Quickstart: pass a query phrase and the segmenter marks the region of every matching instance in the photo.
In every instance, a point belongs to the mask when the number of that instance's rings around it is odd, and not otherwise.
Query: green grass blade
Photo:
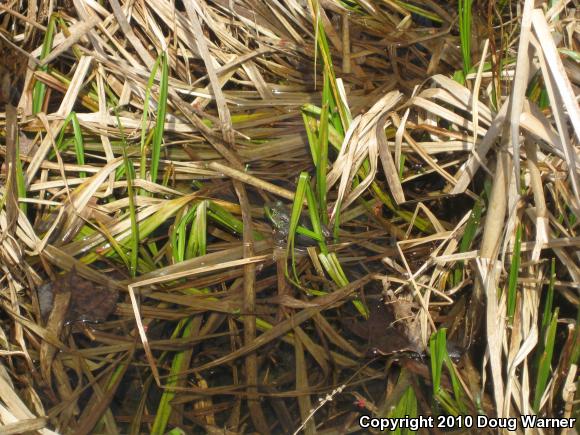
[[[574,344],[572,348],[571,354],[568,367],[572,364],[578,365],[578,361],[580,358],[580,329],[576,326],[574,332]],[[580,310],[577,310],[576,325],[579,325],[580,325]]]
[[[295,237],[299,223],[303,205],[306,194],[306,190],[310,188],[309,183],[310,175],[306,172],[302,172],[299,176],[295,194],[291,213],[288,238],[287,243],[287,255],[291,260],[294,281],[299,283],[299,280],[296,269],[295,252]],[[287,270],[285,275],[288,275]]]
[[[102,256],[112,257],[115,253],[121,261],[122,261],[126,268],[130,267],[129,259],[126,254],[125,249],[119,241],[114,238],[110,233],[108,229],[103,224],[98,223],[101,232],[104,236],[108,242],[110,248],[101,252],[100,252],[98,256],[94,253],[89,254],[85,257],[91,260],[82,260],[87,264],[98,259]]]
[[[55,33],[57,14],[51,14],[43,42],[41,53],[39,57],[40,60],[44,59],[50,52],[53,42]],[[35,114],[41,112],[44,105],[44,101],[46,93],[46,85],[40,81],[36,81],[33,88],[32,99],[32,113]],[[48,71],[48,67],[45,65],[38,68],[39,71]]]
[[[545,335],[544,344],[544,349],[541,355],[536,379],[533,405],[533,409],[537,414],[540,410],[541,400],[549,380],[551,373],[551,365],[555,341],[559,308],[556,308],[551,318],[551,320]]]
[[[192,200],[192,196],[190,195],[166,201],[155,213],[139,223],[136,233],[132,232],[123,238],[120,242],[124,245],[130,246],[134,243],[133,238],[139,238],[139,240],[143,240],[164,223],[177,213],[183,207]],[[100,257],[93,251],[81,259],[85,264],[89,264],[96,260]],[[158,254],[155,243],[148,243],[148,246],[154,256]],[[100,254],[107,256],[111,255],[111,248],[106,245]]]
[[[151,172],[151,181],[156,182],[158,173],[159,163],[164,132],[167,107],[168,87],[168,69],[167,54],[162,52],[161,57],[161,76],[159,98],[157,112],[157,118],[151,148],[151,164],[150,168]]]
[[[316,131],[318,124],[316,120],[319,120],[322,113],[322,109],[311,104],[306,104],[302,106],[303,119],[309,120],[305,123],[311,131]],[[328,125],[328,142],[337,152],[341,149],[344,138],[344,133],[336,129],[333,124],[329,122]],[[309,143],[311,147],[311,153],[314,162],[318,161],[317,152],[317,146],[318,140],[315,133],[312,138],[309,138]],[[332,118],[330,109],[329,107],[329,117]],[[316,150],[312,153],[312,149]]]
[[[151,434],[160,435],[164,434],[173,410],[171,403],[176,393],[170,389],[165,389],[160,400],[154,422],[151,430]],[[177,375],[185,369],[188,355],[192,351],[183,351],[175,354],[171,366],[167,383],[169,387],[177,385]],[[176,338],[180,336],[185,339],[191,335],[193,328],[193,324],[191,319],[181,319],[173,333],[171,338]]]
[[[513,324],[513,319],[516,307],[517,293],[517,282],[521,259],[521,233],[522,235],[521,225],[518,225],[516,232],[516,237],[513,256],[510,268],[508,292],[507,305],[507,311],[508,321],[510,325]]]
[[[410,12],[439,24],[443,23],[443,20],[437,15],[425,9],[420,7],[400,0],[396,0],[395,3],[403,7]]]
[[[151,96],[151,92],[161,59],[159,56],[152,68],[145,92],[145,97],[143,107],[143,114],[141,120],[141,153],[140,176],[141,179],[146,179],[147,159],[148,153],[148,148],[153,136],[155,130],[151,130],[148,135],[147,123],[149,114],[149,107]],[[144,194],[143,188],[140,194]]]
[[[315,240],[319,241],[319,246],[322,253],[327,253],[328,249],[326,245],[325,238],[323,231],[323,224],[320,216],[327,214],[321,210],[309,184],[305,185],[305,190],[308,207],[308,211],[313,231],[316,235]]]
[[[474,239],[478,228],[479,228],[484,205],[483,201],[478,200],[475,203],[467,223],[460,243],[459,252],[465,252],[469,250]],[[460,261],[454,271],[454,273],[452,285],[454,286],[460,283],[463,278],[464,261]]]
[[[431,371],[433,383],[433,392],[435,396],[441,388],[441,382],[443,362],[443,354],[441,351],[441,336],[440,331],[436,331],[438,332],[431,336],[429,346],[430,344],[431,364]]]
[[[395,408],[388,416],[390,418],[404,419],[405,418],[417,418],[418,407],[416,395],[412,387],[408,387],[400,399]],[[409,435],[414,434],[417,432],[407,428],[401,428],[397,427],[392,433],[396,435]]]
[[[84,141],[80,124],[77,117],[75,112],[71,112],[67,119],[71,118],[70,119],[73,128],[75,152],[78,165],[85,165],[84,150]],[[79,174],[80,178],[86,178],[86,172],[80,170]]]
[[[19,139],[17,134],[16,145],[16,163],[15,167],[16,175],[17,192],[19,200],[26,198],[27,191],[25,181],[24,173],[22,163],[20,156]],[[26,215],[28,208],[27,203],[23,201],[19,201],[19,207],[22,212]],[[7,187],[5,191],[9,191]]]
[[[342,268],[338,259],[334,253],[329,253],[322,230],[322,225],[319,217],[320,213],[316,199],[309,184],[310,178],[308,172],[302,172],[299,177],[290,219],[289,232],[287,246],[287,256],[291,259],[293,275],[291,279],[286,268],[286,276],[297,285],[299,286],[299,279],[297,275],[295,257],[295,236],[297,233],[308,235],[314,239],[319,239],[319,246],[320,252],[318,256],[323,267],[330,277],[338,286],[343,287],[349,283],[348,279]],[[307,201],[309,217],[312,225],[312,236],[299,224],[305,197]],[[368,313],[361,301],[355,300],[354,304],[358,311],[367,319]]]
[[[186,259],[192,258],[198,256],[202,256],[206,254],[207,244],[207,219],[208,201],[205,200],[200,202],[196,210],[186,251]]]
[[[317,17],[315,25],[316,41],[317,46],[322,58],[325,70],[328,75],[333,97],[341,123],[342,130],[342,134],[348,130],[349,122],[348,111],[344,105],[340,96],[337,83],[327,38],[322,21],[317,10],[319,6],[317,0],[314,0],[312,4],[314,7],[315,16]]]
[[[70,124],[72,125],[73,133],[72,141],[74,145],[77,162],[80,166],[85,164],[84,147],[84,140],[81,127],[77,117],[76,112],[72,111],[64,120],[63,125],[55,143],[56,145],[56,149],[60,152],[65,151],[70,143],[70,137],[67,136],[67,128]],[[56,155],[56,151],[52,150],[49,154],[49,159],[53,159]],[[80,170],[79,175],[82,178],[86,178],[86,172]]]
[[[459,18],[459,23],[460,43],[463,62],[463,73],[466,77],[471,68],[471,34],[472,12],[472,0],[458,0]]]
[[[195,204],[188,210],[183,210],[184,213],[180,213],[176,218],[176,224],[172,225],[172,230],[170,234],[170,241],[172,248],[172,256],[173,262],[177,263],[182,261],[185,259],[185,255],[187,236],[187,227],[194,217],[197,204]]]
[[[374,194],[385,206],[399,217],[408,223],[413,222],[415,227],[419,230],[426,233],[432,232],[434,230],[432,224],[428,220],[417,216],[413,221],[413,213],[398,207],[395,204],[388,193],[383,191],[375,180],[371,184],[371,189]]]
[[[313,162],[318,162],[318,149],[315,144],[319,143],[318,138],[316,135],[316,123],[313,117],[303,108],[302,111],[302,116],[306,132],[311,154]]]
[[[105,393],[117,388],[122,380],[127,371],[130,366],[129,362],[122,362],[115,368],[109,379],[106,384]],[[108,428],[106,424],[107,419],[103,416],[96,425],[93,429],[93,433],[106,433],[111,432],[112,428]]]
[[[135,177],[134,168],[132,162],[127,156],[125,149],[124,148],[123,154],[127,185],[127,192],[129,203],[129,211],[132,236],[130,240],[129,269],[131,277],[135,277],[137,273],[137,268],[139,249],[139,229],[137,223],[135,199],[135,192],[133,188],[133,181]]]
[[[328,117],[329,105],[327,101],[322,107],[322,112],[320,120],[318,150],[318,159],[316,163],[316,188],[317,192],[320,217],[324,225],[328,224],[327,201],[327,186],[326,182],[328,161]]]
[[[430,339],[431,366],[431,370],[433,381],[433,394],[435,399],[442,405],[446,412],[452,415],[467,414],[467,409],[464,399],[464,393],[447,350],[446,329],[442,328],[433,334]],[[443,364],[447,369],[451,379],[454,398],[442,388],[441,381],[443,373]]]
[[[556,277],[556,265],[555,260],[556,259],[552,258],[550,270],[550,279],[542,318],[540,330],[542,331],[542,335],[545,332],[550,322],[550,314],[552,311],[554,294],[554,290]]]
[[[217,223],[224,228],[235,235],[240,236],[243,234],[243,223],[229,212],[215,202],[211,201],[208,204],[207,215],[213,222]],[[254,230],[254,236],[255,240],[264,240],[264,235]]]

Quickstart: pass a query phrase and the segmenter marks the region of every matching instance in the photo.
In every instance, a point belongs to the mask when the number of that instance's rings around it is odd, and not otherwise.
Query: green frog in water
[[[291,212],[288,206],[280,201],[270,203],[266,203],[264,207],[265,213],[273,227],[274,238],[277,244],[285,244],[288,238],[290,230]],[[296,232],[295,241],[298,246],[304,247],[313,246],[319,241],[323,241],[317,234],[312,231],[312,226],[308,217],[303,215],[300,218],[299,224]],[[331,235],[330,231],[323,225],[322,232],[324,240],[329,239]]]

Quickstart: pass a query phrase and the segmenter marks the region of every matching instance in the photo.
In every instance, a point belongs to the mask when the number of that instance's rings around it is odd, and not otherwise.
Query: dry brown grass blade
[[[71,298],[71,289],[65,289],[61,292],[54,292],[54,297],[52,310],[47,321],[46,330],[57,337],[59,336],[63,327]],[[42,343],[40,351],[40,356],[41,372],[49,387],[52,385],[51,371],[53,360],[57,351],[58,350],[46,341]]]
[[[379,154],[385,175],[386,175],[393,197],[398,204],[405,202],[404,192],[399,178],[397,175],[399,171],[398,171],[392,156],[388,148],[388,143],[384,134],[385,119],[382,117],[377,126],[378,148]],[[396,161],[400,161],[400,148],[399,151],[395,151]],[[397,124],[396,120],[394,120],[394,125],[398,128],[404,128],[404,124]]]
[[[474,176],[481,163],[486,161],[486,155],[490,148],[499,136],[503,130],[509,104],[506,100],[497,113],[485,135],[474,151],[474,154],[464,163],[460,169],[460,175],[455,177],[458,181],[451,193],[456,194],[464,192]]]
[[[299,334],[296,334],[294,339],[295,345],[294,344],[296,371],[296,390],[307,392],[309,388],[308,379],[308,371],[305,360],[304,349],[302,345],[301,339]],[[312,405],[310,397],[307,393],[298,397],[298,404],[302,421],[307,421]],[[304,428],[304,434],[311,435],[316,433],[316,429],[315,419],[311,418]]]
[[[41,66],[47,65],[67,51],[83,37],[89,31],[99,23],[99,21],[96,17],[92,17],[87,21],[83,21],[74,25],[68,29],[70,34],[63,42],[54,48],[52,52],[42,59],[39,64]]]
[[[19,434],[31,432],[40,430],[46,427],[48,423],[47,418],[33,418],[31,419],[25,419],[11,423],[6,424],[2,425],[2,434],[5,435]],[[2,410],[1,412],[6,415],[10,411]]]
[[[523,8],[516,67],[513,83],[513,88],[510,100],[511,107],[510,120],[510,135],[514,158],[513,163],[514,173],[514,177],[518,178],[520,174],[520,165],[519,158],[520,142],[519,135],[520,115],[523,109],[526,88],[529,78],[530,62],[533,60],[529,57],[531,24],[531,15],[534,4],[533,1],[525,0]],[[516,188],[514,201],[520,193]]]
[[[2,413],[2,420],[7,425],[12,424],[12,427],[18,427],[19,422],[25,428],[35,420],[36,418],[19,396],[11,383],[6,380],[3,373],[0,377],[0,388],[3,392],[2,397],[5,406],[0,404],[2,410],[8,413]],[[52,435],[57,433],[45,428],[46,424],[37,429],[42,435]]]
[[[279,323],[269,330],[260,335],[248,345],[225,356],[196,368],[187,371],[186,373],[193,372],[200,372],[220,365],[226,362],[234,360],[256,350],[277,338],[284,335],[298,325],[309,319],[319,312],[337,303],[344,303],[347,296],[366,284],[371,279],[370,275],[355,281],[343,288],[321,298],[324,298],[324,305],[321,305],[317,308],[308,308],[300,311],[293,316]]]
[[[196,35],[195,42],[205,64],[215,99],[220,120],[223,139],[230,148],[234,145],[234,137],[230,113],[222,92],[221,87],[213,66],[213,59],[209,52],[197,14],[191,1],[186,1],[185,4],[188,15]],[[257,355],[251,354],[246,357],[246,380],[249,387],[248,405],[251,411],[251,417],[254,423],[261,433],[269,434],[269,429],[257,396],[255,386],[258,382],[258,376]],[[254,253],[253,244],[254,243],[252,221],[246,190],[241,182],[237,181],[233,183],[241,206],[243,223],[243,236],[244,246],[243,253],[245,258],[252,257]],[[255,310],[255,264],[245,264],[244,269],[244,296],[243,307],[245,312],[252,314]],[[256,324],[254,316],[246,316],[244,324],[244,338],[246,346],[255,339],[256,329]],[[241,163],[237,160],[230,162],[241,168]]]
[[[75,428],[75,433],[82,434],[88,434],[92,433],[92,430],[102,416],[104,412],[108,407],[117,389],[120,385],[129,366],[128,362],[120,362],[121,370],[114,378],[112,383],[108,387],[103,397],[93,401],[85,410],[86,411],[79,421],[77,426]],[[126,360],[130,360],[132,356],[132,352],[128,352],[126,356]]]
[[[569,119],[573,126],[577,139],[580,139],[580,111],[575,94],[561,61],[550,33],[546,20],[542,11],[536,9],[531,12],[532,17],[533,29],[546,60],[542,62],[544,57],[540,56],[541,63],[551,104],[554,109],[555,120],[563,145],[563,150],[568,164],[571,169],[570,174],[571,183],[575,196],[575,207],[578,211],[580,199],[580,192],[578,172],[573,168],[576,168],[576,152],[572,148],[565,125],[565,118]],[[562,102],[567,111],[566,115],[561,111]]]
[[[128,40],[135,49],[141,58],[142,62],[149,68],[151,68],[155,62],[141,42],[136,36],[132,28],[126,19],[124,11],[122,10],[118,0],[112,0],[111,5],[114,14],[121,29],[124,33]]]
[[[332,187],[340,177],[340,183],[331,219],[336,215],[338,205],[343,209],[347,207],[366,190],[376,175],[377,167],[379,136],[383,134],[384,122],[381,121],[386,113],[401,99],[402,95],[397,91],[391,91],[374,104],[372,108],[359,119],[351,124],[350,130],[345,137],[345,141],[328,177],[328,188]],[[370,164],[369,174],[350,192],[350,187],[355,176],[367,157]],[[396,184],[392,188],[394,192],[400,192]]]

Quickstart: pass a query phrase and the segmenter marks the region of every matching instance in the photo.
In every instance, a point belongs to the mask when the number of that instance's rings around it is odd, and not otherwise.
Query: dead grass
[[[388,416],[454,413],[510,417],[523,415],[576,416],[579,282],[578,250],[580,114],[577,99],[578,74],[577,19],[569,1],[537,8],[527,0],[516,17],[514,4],[495,11],[488,24],[474,12],[472,57],[476,63],[462,84],[450,78],[463,64],[453,7],[426,0],[418,12],[405,2],[272,1],[148,2],[42,2],[20,9],[14,1],[0,6],[2,133],[0,236],[0,417],[2,433],[179,433],[294,433],[342,433],[356,429],[360,413]],[[313,141],[329,134],[326,221],[340,228],[327,253],[313,246],[296,253],[296,281],[289,273],[287,253],[275,243],[262,206],[273,199],[294,200],[300,172],[316,173]],[[98,307],[70,321],[72,300],[98,298],[102,288],[120,293],[115,312],[100,322],[87,321]],[[324,94],[325,54],[319,32],[325,33],[337,80],[329,84],[342,100],[335,108]],[[78,274],[87,286],[54,285]],[[437,349],[433,333],[445,329],[447,344]],[[54,298],[47,308],[40,294]]]

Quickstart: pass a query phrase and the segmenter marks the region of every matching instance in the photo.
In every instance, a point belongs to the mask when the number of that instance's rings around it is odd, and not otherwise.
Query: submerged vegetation
[[[359,417],[441,416],[450,418],[501,417],[575,417],[580,283],[578,221],[580,212],[578,146],[580,129],[577,21],[570,2],[471,2],[333,0],[283,1],[47,1],[0,4],[1,197],[0,202],[0,418],[2,433],[347,433],[360,430]]]

